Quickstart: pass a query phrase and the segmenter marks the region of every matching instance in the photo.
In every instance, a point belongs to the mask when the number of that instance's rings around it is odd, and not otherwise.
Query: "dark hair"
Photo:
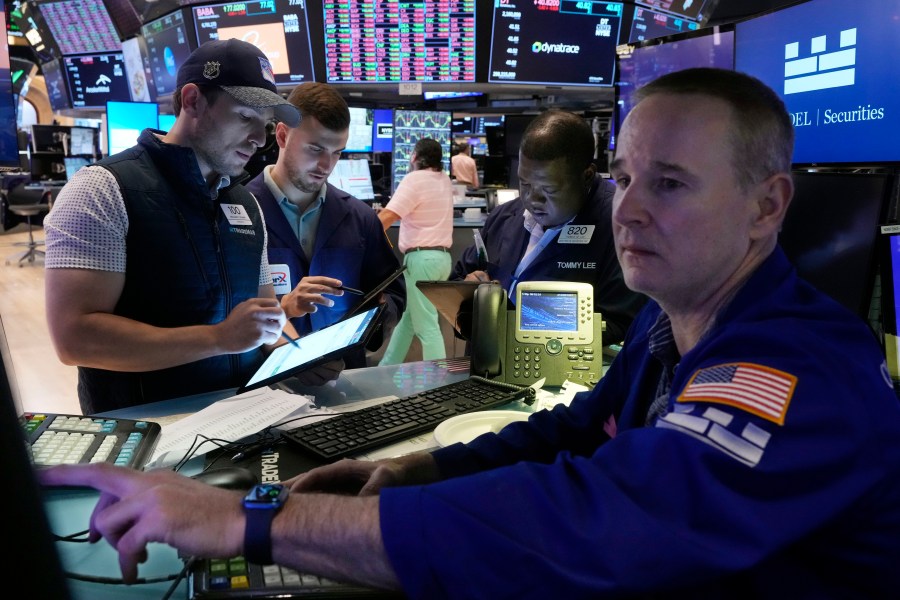
[[[205,98],[209,106],[213,106],[224,91],[218,85],[194,84],[198,87],[200,92]],[[173,106],[173,112],[176,117],[180,115],[182,104],[182,87],[177,88],[174,92],[172,98]]]
[[[342,131],[348,129],[350,125],[350,113],[347,103],[334,87],[322,82],[307,82],[296,86],[286,99],[298,109],[303,117],[312,116],[328,129],[332,131]]]
[[[443,151],[440,143],[433,139],[429,138],[422,138],[417,141],[414,148],[414,152],[416,156],[415,162],[417,169],[427,169],[443,170]]]
[[[468,142],[464,141],[461,141],[457,143],[457,148],[459,153],[463,153],[467,152],[470,146]]]
[[[732,109],[733,133],[731,137],[732,163],[740,186],[744,189],[776,173],[790,173],[793,153],[794,132],[791,120],[783,102],[773,90],[756,78],[736,71],[710,68],[693,68],[665,75],[645,85],[636,92],[636,104],[651,96],[659,94],[694,94],[708,96],[725,102]]]
[[[594,157],[595,141],[591,126],[585,119],[570,112],[557,109],[550,109],[535,117],[526,128],[521,141],[519,149],[522,155],[532,160],[549,161],[564,157],[570,170],[574,173],[579,173],[590,165]]]

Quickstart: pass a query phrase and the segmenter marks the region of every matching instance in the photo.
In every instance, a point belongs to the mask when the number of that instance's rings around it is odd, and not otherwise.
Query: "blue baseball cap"
[[[208,41],[197,48],[180,67],[177,76],[177,87],[181,88],[184,84],[215,85],[221,88],[241,104],[257,109],[274,108],[276,118],[291,127],[295,127],[299,124],[301,117],[299,110],[278,93],[271,64],[262,51],[252,44],[238,39]]]

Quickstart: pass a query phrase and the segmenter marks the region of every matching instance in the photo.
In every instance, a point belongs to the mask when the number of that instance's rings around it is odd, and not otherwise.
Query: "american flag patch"
[[[702,401],[730,405],[783,426],[786,411],[797,383],[797,377],[784,372],[757,364],[745,363],[730,363],[702,369],[696,372],[676,400],[680,402],[693,402]]]

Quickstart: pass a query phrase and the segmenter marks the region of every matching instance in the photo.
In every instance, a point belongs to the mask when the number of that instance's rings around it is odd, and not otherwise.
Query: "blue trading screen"
[[[612,86],[614,82],[615,60],[623,12],[623,3],[613,2],[561,0],[496,0],[494,4],[493,24],[488,79],[489,83],[589,86]]]
[[[394,191],[409,170],[409,161],[416,143],[420,138],[431,138],[440,143],[443,149],[443,169],[449,173],[451,126],[451,113],[442,111],[399,110],[394,110],[393,135],[392,178]]]
[[[635,7],[629,39],[629,44],[691,31],[696,31],[699,27],[698,23],[679,17],[637,6]]]
[[[576,332],[578,328],[578,294],[571,292],[523,292],[520,297],[520,304],[518,308],[520,313],[519,324],[519,329],[523,331],[561,331]]]
[[[900,78],[892,75],[900,52],[900,38],[897,34],[897,24],[900,20],[900,0],[854,3],[851,11],[845,1],[818,0],[802,4],[736,24],[736,69],[758,77],[781,95],[791,114],[796,136],[794,159],[795,164],[841,163],[858,164],[900,161],[898,134],[900,130]]]

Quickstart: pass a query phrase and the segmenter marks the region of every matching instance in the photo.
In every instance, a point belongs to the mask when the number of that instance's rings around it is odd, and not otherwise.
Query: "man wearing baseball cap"
[[[78,393],[83,413],[90,414],[159,400],[240,386],[263,360],[265,349],[277,342],[284,326],[294,335],[274,294],[266,252],[265,224],[256,199],[239,184],[246,178],[245,165],[265,139],[267,121],[278,119],[296,127],[300,112],[278,94],[270,63],[258,48],[241,40],[209,41],[194,51],[179,70],[173,100],[176,121],[168,133],[147,129],[140,133],[135,146],[80,170],[62,189],[45,223],[47,249],[45,289],[49,330],[61,362],[79,366]]]

